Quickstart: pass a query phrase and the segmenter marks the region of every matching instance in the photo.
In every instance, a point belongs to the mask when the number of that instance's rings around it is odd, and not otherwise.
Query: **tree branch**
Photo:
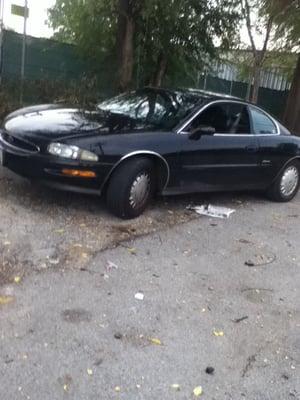
[[[246,21],[246,25],[248,33],[249,38],[251,43],[252,51],[254,55],[255,59],[257,55],[257,51],[254,39],[252,32],[251,17],[250,4],[249,6],[248,0],[243,0],[245,1],[245,5],[242,4],[244,15]]]
[[[266,30],[266,34],[262,50],[262,58],[264,58],[266,50],[267,50],[268,43],[270,38],[271,31],[273,24],[273,16],[270,16],[268,20]]]

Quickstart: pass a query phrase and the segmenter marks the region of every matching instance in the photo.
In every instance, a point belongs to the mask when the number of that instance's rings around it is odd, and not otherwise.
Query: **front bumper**
[[[51,155],[43,154],[39,151],[35,152],[30,152],[12,145],[5,140],[0,133],[0,148],[1,154],[0,161],[2,165],[15,173],[31,180],[38,181],[43,184],[61,190],[86,193],[101,195],[102,188],[108,175],[114,164],[106,163],[90,163],[74,160],[59,159],[59,158]],[[96,176],[92,178],[87,178],[66,176],[62,173],[63,169],[73,169],[85,171],[86,170],[94,172]]]

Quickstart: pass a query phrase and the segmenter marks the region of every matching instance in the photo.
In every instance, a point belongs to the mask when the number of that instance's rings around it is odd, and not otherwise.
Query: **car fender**
[[[163,191],[167,186],[169,182],[170,176],[170,168],[168,163],[164,157],[160,154],[156,152],[147,150],[139,150],[128,153],[119,159],[112,168],[107,175],[101,187],[101,193],[111,177],[113,173],[120,165],[124,163],[130,159],[142,156],[150,157],[155,160],[159,163],[160,168],[163,168],[164,173],[161,177],[160,187],[160,191]]]
[[[291,162],[295,160],[298,160],[300,163],[300,155],[296,155],[298,156],[295,156],[291,158],[287,161],[284,164],[280,169],[279,171],[273,180],[272,183],[276,181],[286,166]]]

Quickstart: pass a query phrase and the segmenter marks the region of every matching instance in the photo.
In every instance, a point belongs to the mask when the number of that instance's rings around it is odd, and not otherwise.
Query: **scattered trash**
[[[84,252],[82,252],[81,255],[82,258],[86,259],[90,258],[89,257],[88,253]]]
[[[208,366],[205,370],[206,373],[210,375],[213,375],[215,370],[214,369],[213,367]]]
[[[143,301],[144,299],[144,294],[140,292],[139,292],[137,293],[136,293],[134,297],[135,297],[136,300]]]
[[[106,269],[107,271],[111,271],[113,269],[117,270],[118,268],[118,266],[114,263],[110,261],[107,261],[106,265]]]
[[[9,296],[0,296],[0,305],[5,305],[10,303],[13,302],[14,298],[15,297]]]
[[[162,346],[162,343],[160,339],[156,338],[151,338],[149,339],[152,344],[160,346],[161,344]]]
[[[128,252],[132,255],[136,255],[137,253],[136,249],[134,248],[128,248]]]
[[[63,390],[66,392],[69,392],[70,387],[73,382],[73,381],[72,377],[68,374],[67,374],[62,377],[58,378],[58,382],[63,386]]]
[[[211,217],[220,218],[224,219],[225,218],[229,218],[230,215],[235,212],[235,210],[229,208],[216,206],[210,205],[201,205],[203,206],[187,207],[190,209],[201,215],[205,215]]]
[[[120,392],[121,390],[122,389],[118,386],[115,387],[115,392]]]
[[[11,244],[11,242],[9,241],[4,241],[3,245],[6,246],[10,246]]]
[[[54,265],[58,265],[60,261],[59,259],[53,259],[48,257],[48,260],[50,264]]]
[[[21,277],[19,276],[15,276],[14,278],[14,282],[17,284],[19,284],[21,280]]]
[[[239,323],[249,318],[248,316],[242,316],[244,317],[237,318],[233,320],[234,321],[232,322]]]
[[[247,361],[245,367],[243,369],[242,373],[242,377],[244,378],[248,372],[252,367],[253,365],[256,361],[256,356],[255,354],[250,356],[247,359]]]
[[[123,337],[124,336],[120,333],[118,332],[114,334],[114,338],[118,340],[121,340]]]
[[[55,233],[59,234],[63,234],[65,231],[65,229],[58,229],[54,231]]]
[[[181,388],[179,384],[172,384],[171,387],[173,389],[176,391],[180,391]]]
[[[251,267],[258,266],[262,266],[267,265],[273,263],[276,259],[277,258],[275,254],[268,255],[260,254],[256,254],[255,257],[255,261],[252,259],[245,261],[245,265]]]
[[[87,370],[87,374],[90,376],[94,375],[93,374],[93,370],[89,368]]]
[[[254,243],[246,239],[240,238],[242,239],[238,239],[239,242],[243,244],[252,244]]]
[[[219,331],[215,330],[213,332],[214,336],[219,337],[223,337],[224,336],[224,332],[223,331]]]
[[[194,396],[198,397],[202,395],[203,391],[203,390],[201,386],[198,386],[194,388],[193,392]]]

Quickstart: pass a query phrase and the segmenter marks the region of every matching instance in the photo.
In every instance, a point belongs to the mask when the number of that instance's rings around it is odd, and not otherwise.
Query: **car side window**
[[[250,106],[250,111],[253,123],[253,129],[255,134],[276,134],[277,130],[276,126],[272,120],[264,113],[258,109],[251,107]]]
[[[224,102],[225,103],[219,102],[221,103],[216,103],[210,106],[202,112],[192,121],[188,130],[191,132],[202,127],[209,127],[214,128],[216,133],[225,134],[250,134],[251,132],[249,115],[247,106],[243,104],[238,103]]]

